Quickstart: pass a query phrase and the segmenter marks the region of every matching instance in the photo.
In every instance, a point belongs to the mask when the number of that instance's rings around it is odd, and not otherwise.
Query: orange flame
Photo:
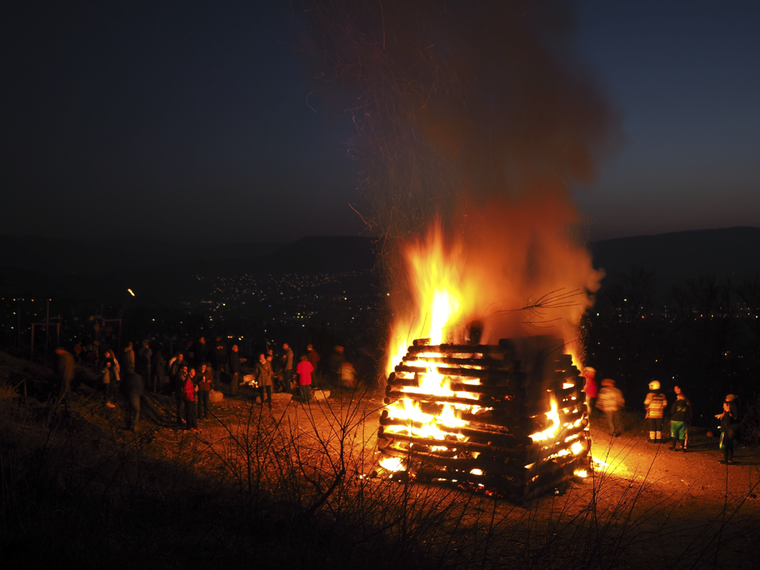
[[[425,237],[411,242],[403,252],[408,266],[408,295],[392,294],[394,319],[390,337],[388,373],[405,358],[413,339],[425,339],[434,346],[446,343],[466,344],[473,322],[482,333],[479,343],[486,344],[494,339],[535,334],[553,334],[569,342],[565,350],[571,354],[576,367],[581,368],[582,346],[574,342],[581,317],[591,303],[588,293],[598,289],[601,274],[593,270],[588,254],[567,236],[567,225],[574,221],[572,210],[548,201],[526,199],[521,205],[490,204],[484,209],[472,208],[468,219],[477,219],[477,226],[457,233],[457,239],[445,239],[441,220],[431,224]],[[445,442],[467,441],[461,430],[468,423],[461,418],[463,413],[474,414],[484,410],[477,405],[479,395],[461,389],[453,391],[449,378],[439,372],[437,361],[424,351],[414,353],[414,368],[422,366],[425,372],[414,373],[419,385],[395,387],[396,392],[456,399],[456,403],[438,404],[438,414],[423,410],[415,399],[402,397],[385,407],[392,422],[384,428],[386,432],[439,441],[441,445],[430,445],[431,450],[447,449]],[[563,423],[560,418],[578,409],[575,405],[559,410],[555,393],[549,393],[550,410],[546,414],[550,426],[529,436],[547,458],[577,456],[589,451],[577,433],[581,419]],[[577,291],[572,297],[546,300],[547,293],[564,290]],[[388,458],[383,466],[392,471],[403,470],[402,462]],[[565,430],[571,430],[571,435],[561,436]],[[574,387],[573,382],[562,387]]]
[[[405,289],[393,292],[391,298],[394,317],[390,338],[388,372],[401,360],[413,339],[429,338],[431,344],[466,342],[470,325],[476,321],[482,328],[482,344],[501,338],[538,334],[551,334],[568,342],[566,349],[579,369],[583,367],[583,347],[578,341],[578,324],[592,301],[589,294],[597,290],[603,274],[593,269],[590,256],[582,244],[576,243],[568,230],[578,219],[572,204],[537,193],[512,203],[493,201],[482,207],[467,205],[468,215],[461,220],[461,227],[455,227],[444,236],[443,223],[439,218],[431,223],[425,236],[409,243],[402,251],[408,270],[408,278],[399,280]],[[570,296],[558,302],[544,297],[557,290]]]

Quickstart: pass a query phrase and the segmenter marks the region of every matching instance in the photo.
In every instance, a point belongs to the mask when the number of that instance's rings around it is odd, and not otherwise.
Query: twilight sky
[[[170,241],[290,241],[305,235],[357,235],[364,225],[351,206],[364,209],[357,187],[360,173],[347,152],[355,138],[350,119],[323,105],[300,55],[293,49],[310,30],[296,2],[149,2],[116,0],[112,2],[26,2],[5,13],[0,24],[1,119],[2,234],[61,237],[152,238]],[[597,183],[574,190],[590,239],[742,225],[760,225],[760,2],[604,2],[577,0],[577,50],[624,116],[625,147],[601,166]]]

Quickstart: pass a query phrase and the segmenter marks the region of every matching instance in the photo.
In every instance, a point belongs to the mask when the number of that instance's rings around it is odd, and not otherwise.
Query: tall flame
[[[424,238],[410,242],[403,251],[408,267],[406,289],[392,292],[392,309],[394,316],[390,338],[388,372],[402,358],[413,339],[428,338],[433,345],[445,342],[467,342],[470,324],[477,323],[482,329],[481,342],[486,343],[500,338],[539,334],[551,334],[564,339],[577,367],[582,369],[583,347],[578,341],[578,326],[583,314],[592,303],[591,294],[597,290],[603,274],[593,269],[590,256],[584,247],[574,241],[567,228],[577,221],[574,209],[562,201],[525,198],[514,203],[492,202],[482,208],[471,205],[463,227],[450,232],[454,237],[445,238],[442,221],[438,219],[431,223]]]

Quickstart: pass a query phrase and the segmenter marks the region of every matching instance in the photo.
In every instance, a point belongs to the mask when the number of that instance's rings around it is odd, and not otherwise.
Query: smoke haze
[[[346,100],[357,126],[356,158],[362,171],[362,188],[372,205],[370,230],[384,238],[384,257],[395,317],[409,312],[408,320],[420,322],[426,309],[414,301],[412,276],[398,269],[409,247],[419,248],[431,223],[440,223],[443,253],[456,254],[465,298],[472,304],[461,316],[465,319],[482,319],[490,338],[514,334],[517,321],[525,332],[526,315],[507,317],[505,311],[517,309],[554,290],[583,292],[570,307],[552,309],[541,325],[570,339],[601,280],[577,235],[577,213],[569,195],[572,184],[593,181],[598,159],[616,150],[622,141],[621,116],[608,101],[592,73],[573,56],[574,15],[568,2],[334,2],[316,5],[313,39],[324,57],[325,73],[352,95]]]

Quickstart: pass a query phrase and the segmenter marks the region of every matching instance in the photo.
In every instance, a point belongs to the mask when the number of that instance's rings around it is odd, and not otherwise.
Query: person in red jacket
[[[596,376],[596,371],[594,368],[586,366],[583,370],[582,374],[585,379],[585,384],[583,390],[586,396],[587,413],[590,418],[597,396],[598,398],[598,385],[595,378]]]
[[[195,369],[190,369],[190,373],[186,377],[184,385],[183,396],[185,403],[185,414],[186,428],[190,431],[197,431],[196,404],[196,399],[195,394],[198,389],[194,381],[195,375]]]
[[[303,402],[308,403],[311,399],[311,394],[312,374],[314,370],[313,366],[305,354],[300,357],[300,361],[296,370],[299,380],[299,389],[301,398]]]

